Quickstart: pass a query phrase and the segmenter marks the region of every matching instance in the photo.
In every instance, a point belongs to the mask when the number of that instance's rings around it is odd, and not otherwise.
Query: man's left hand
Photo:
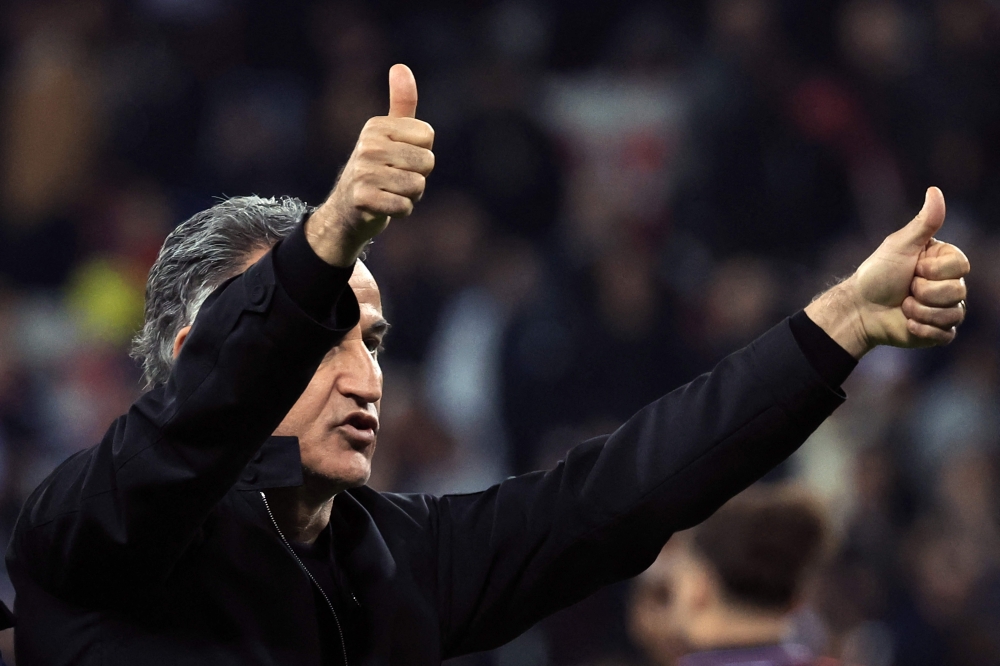
[[[949,344],[966,315],[966,288],[964,277],[970,272],[970,262],[957,246],[935,240],[933,236],[942,226],[945,216],[945,203],[941,190],[931,187],[927,192],[923,209],[909,224],[887,237],[877,250],[863,263],[851,277],[824,293],[806,308],[806,314],[846,350],[858,359],[879,344],[913,348]]]

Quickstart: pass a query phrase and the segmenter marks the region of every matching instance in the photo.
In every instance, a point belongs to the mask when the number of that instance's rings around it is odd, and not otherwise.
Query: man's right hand
[[[435,159],[432,150],[435,130],[427,123],[416,119],[417,89],[413,74],[407,66],[398,63],[389,70],[390,106],[388,115],[371,118],[364,127],[354,150],[329,197],[312,215],[306,223],[306,236],[313,250],[328,264],[344,267],[352,265],[358,258],[369,241],[384,230],[392,217],[404,217],[412,213],[413,206],[423,195],[426,179],[434,167]]]

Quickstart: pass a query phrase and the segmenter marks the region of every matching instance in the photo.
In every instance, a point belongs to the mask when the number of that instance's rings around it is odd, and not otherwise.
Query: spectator
[[[808,497],[785,488],[752,488],[726,504],[708,520],[669,543],[652,567],[637,580],[631,614],[631,624],[634,637],[656,665],[699,666],[806,666],[815,660],[808,648],[794,641],[794,611],[804,597],[806,585],[822,548],[826,530],[822,513]]]

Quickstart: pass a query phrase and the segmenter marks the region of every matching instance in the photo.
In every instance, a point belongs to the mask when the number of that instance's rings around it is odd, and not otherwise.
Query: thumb
[[[396,63],[389,71],[389,95],[390,105],[388,116],[400,118],[405,117],[414,118],[418,99],[417,88],[414,75],[406,65]]]
[[[932,187],[927,190],[923,207],[913,220],[896,233],[901,241],[915,249],[923,249],[942,226],[944,222],[946,210],[943,193],[936,187]]]

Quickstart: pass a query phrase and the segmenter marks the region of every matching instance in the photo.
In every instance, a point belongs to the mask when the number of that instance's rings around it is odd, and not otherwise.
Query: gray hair
[[[227,279],[239,273],[253,251],[270,247],[291,233],[297,223],[310,209],[299,199],[287,197],[278,199],[249,196],[229,198],[183,222],[168,235],[148,276],[146,291],[144,325],[132,342],[131,356],[141,363],[147,389],[166,383],[172,367],[174,341],[180,329],[194,322],[200,308],[211,293]]]

